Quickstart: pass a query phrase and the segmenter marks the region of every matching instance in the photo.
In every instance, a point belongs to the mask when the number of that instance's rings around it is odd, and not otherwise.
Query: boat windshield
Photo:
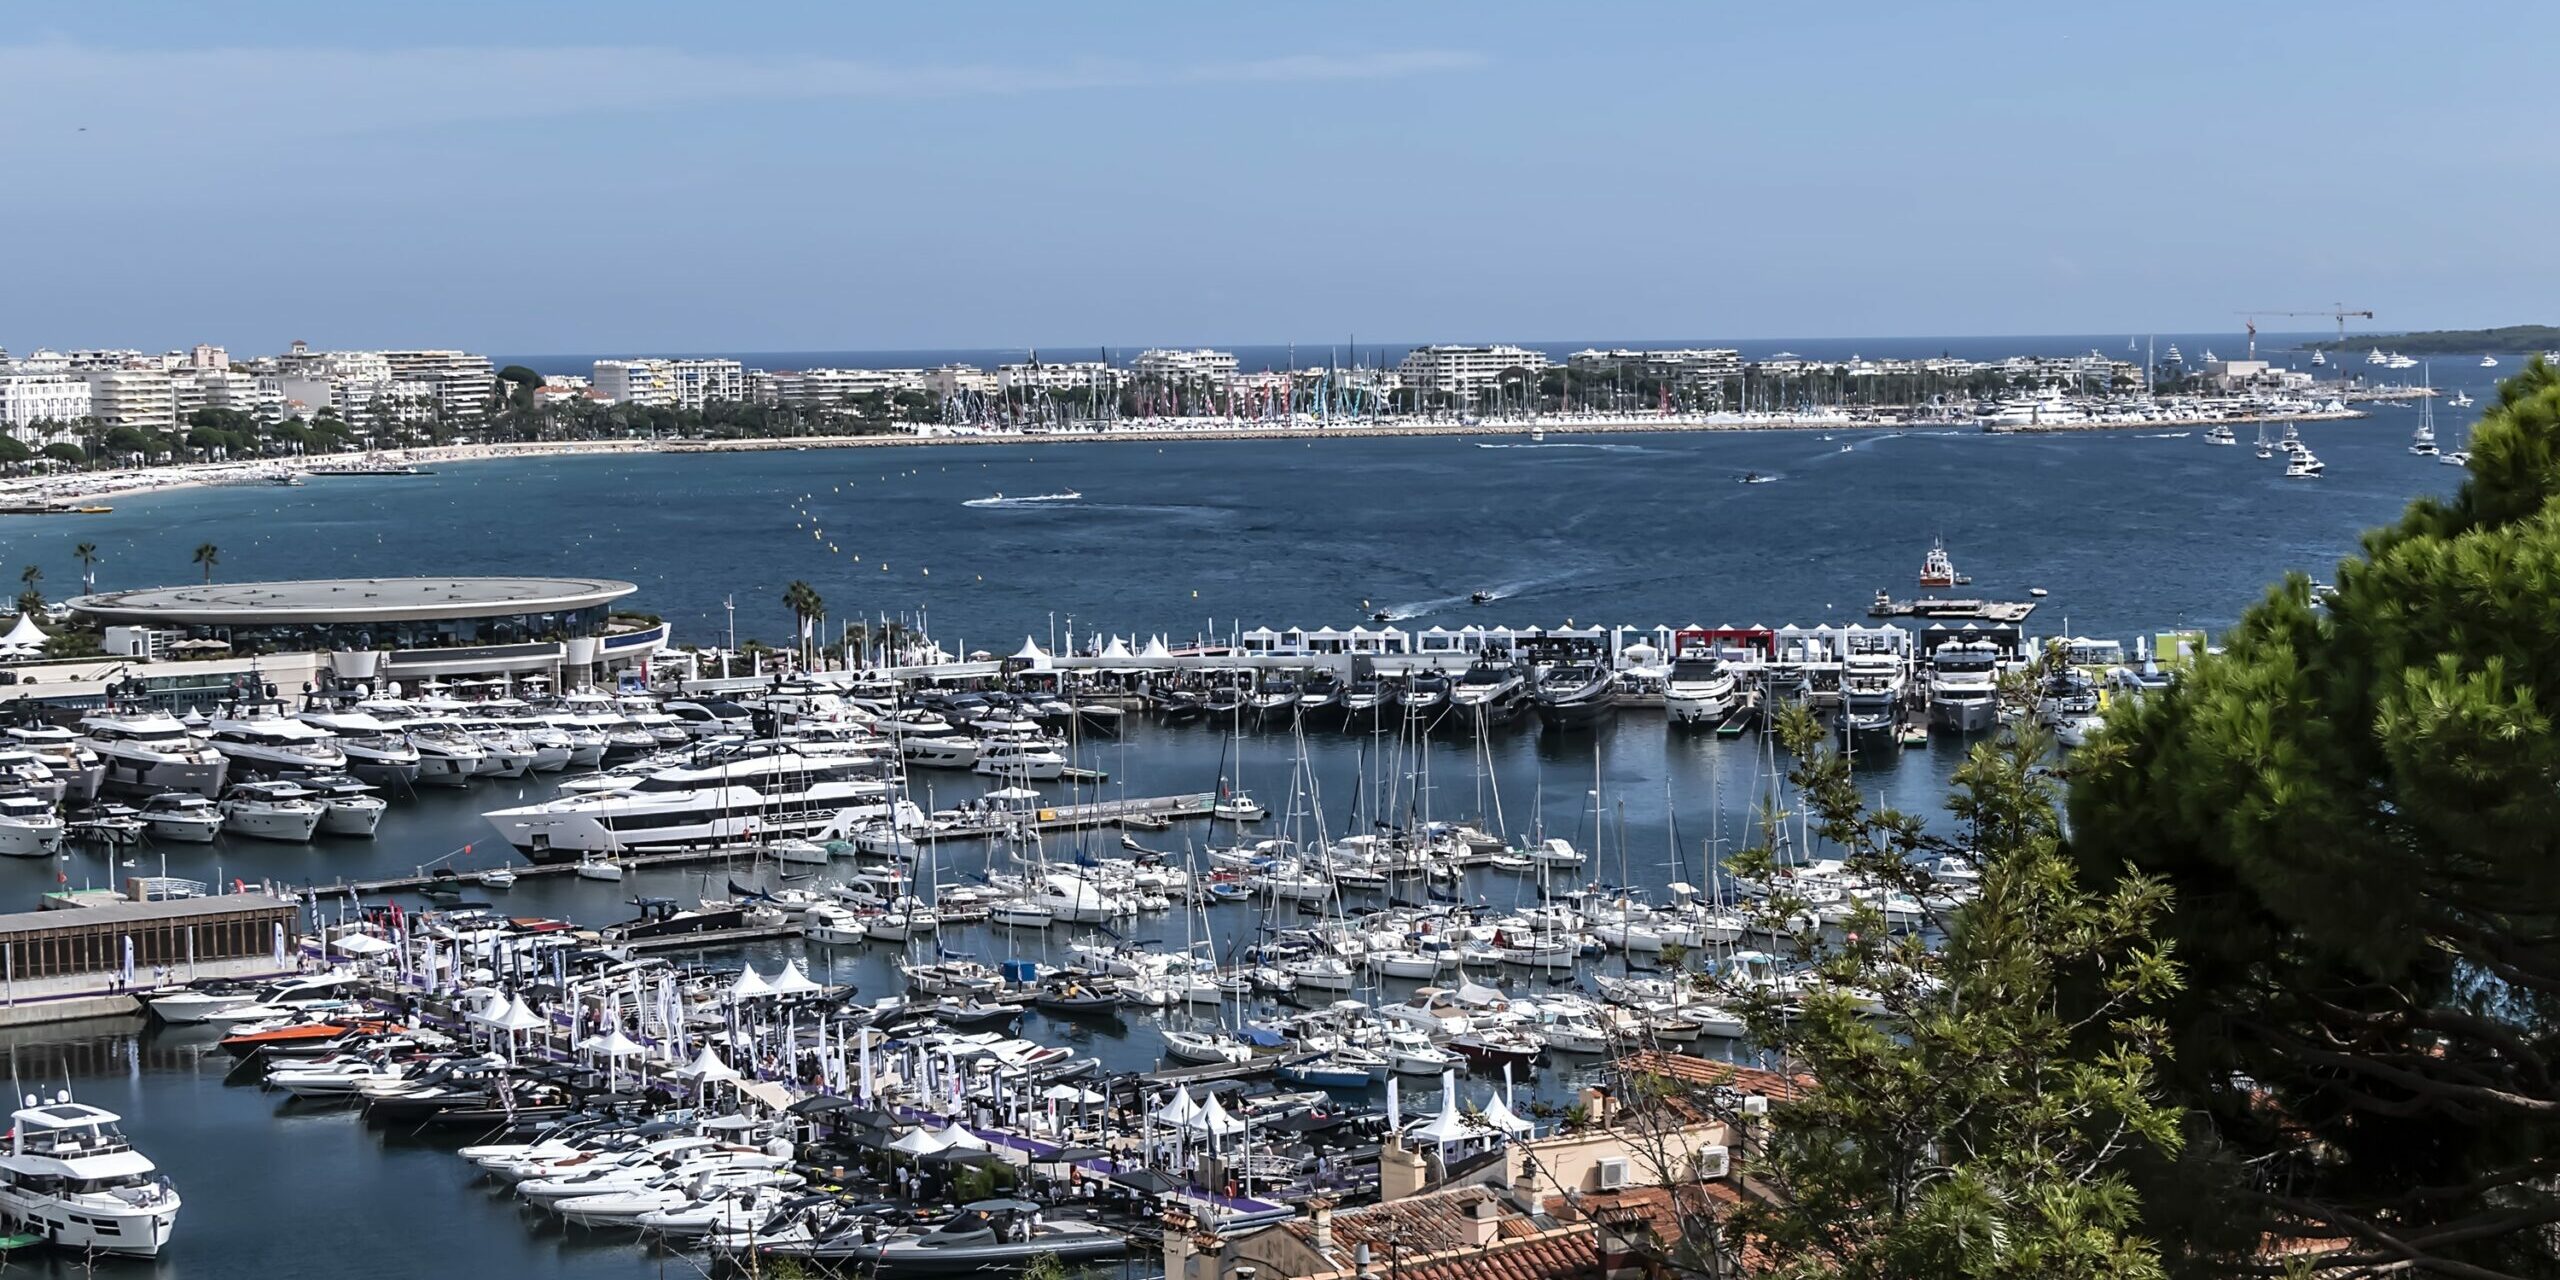
[[[1676,660],[1668,677],[1673,681],[1690,681],[1701,682],[1716,679],[1722,672],[1722,662],[1713,658],[1690,657]]]

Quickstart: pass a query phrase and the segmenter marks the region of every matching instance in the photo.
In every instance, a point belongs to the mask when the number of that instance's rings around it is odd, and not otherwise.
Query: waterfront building
[[[1030,362],[1002,365],[996,371],[997,389],[1008,392],[1036,390],[1049,391],[1088,391],[1106,394],[1116,390],[1119,372],[1102,362],[1043,362],[1035,360]]]
[[[432,677],[509,674],[589,674],[641,664],[665,647],[669,628],[663,623],[616,623],[610,606],[637,589],[630,582],[579,578],[463,577],[341,579],[188,585],[85,595],[68,602],[73,612],[107,630],[111,649],[121,652],[165,652],[180,640],[215,641],[242,658],[263,653],[326,653],[330,669],[343,681],[423,680]]]
[[[1238,359],[1233,353],[1202,348],[1198,349],[1151,349],[1140,353],[1132,363],[1133,372],[1171,382],[1185,381],[1222,383],[1238,372]]]
[[[1463,395],[1494,384],[1504,373],[1517,368],[1533,375],[1546,369],[1550,361],[1543,353],[1512,345],[1470,346],[1438,345],[1414,348],[1398,363],[1397,370],[1403,386],[1419,390],[1448,392]]]
[[[495,372],[488,357],[456,350],[432,349],[381,351],[395,380],[427,383],[433,387],[438,409],[449,420],[474,420],[484,416],[495,389]]]
[[[746,372],[740,361],[720,359],[638,358],[594,361],[592,385],[613,403],[698,410],[711,402],[733,402],[746,400]]]
[[[88,386],[91,404],[90,415],[107,427],[131,427],[147,430],[168,430],[178,425],[178,392],[170,370],[154,366],[85,369],[82,375]]]
[[[68,423],[91,414],[91,388],[87,379],[64,372],[12,372],[0,373],[0,425],[16,432],[39,422]]]
[[[825,408],[840,407],[865,396],[925,388],[929,377],[923,370],[842,369],[821,368],[796,371],[776,371],[764,375],[769,402],[799,408]]]
[[[923,376],[924,390],[939,397],[948,397],[968,393],[991,394],[999,389],[996,375],[970,365],[954,363],[928,371]]]

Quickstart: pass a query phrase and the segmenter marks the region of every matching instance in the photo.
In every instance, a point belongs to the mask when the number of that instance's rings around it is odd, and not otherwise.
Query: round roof
[[[74,611],[106,623],[242,625],[434,620],[583,609],[606,604],[637,591],[633,583],[603,579],[521,577],[335,579],[190,585],[112,592],[78,597],[67,602]]]

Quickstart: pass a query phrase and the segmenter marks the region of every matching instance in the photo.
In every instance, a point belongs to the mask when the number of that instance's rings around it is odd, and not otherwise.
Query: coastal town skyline
[[[780,7],[738,24],[674,25],[672,7],[506,9],[503,27],[348,13],[323,34],[288,10],[61,10],[0,48],[0,107],[17,123],[0,152],[49,178],[19,221],[17,297],[41,300],[50,332],[0,338],[65,346],[466,346],[502,352],[876,350],[1304,339],[1353,316],[1377,334],[1887,334],[2209,330],[2247,308],[2355,305],[2414,329],[2532,320],[2554,269],[2498,252],[2534,237],[2548,177],[2504,162],[2537,146],[2533,119],[2499,100],[2555,33],[2551,13],[2510,7],[2486,41],[2472,22],[2415,23],[2356,5],[2325,21],[2170,4],[2129,25],[2098,13],[2019,11],[1985,23],[1881,9],[1811,15],[1645,8],[1586,23],[1522,8],[1305,9],[1280,32],[1247,13],[1132,8],[1103,15],[995,5],[959,39],[938,16]],[[2356,112],[2340,86],[2387,85],[2389,111]],[[2464,198],[2493,172],[2506,200]]]

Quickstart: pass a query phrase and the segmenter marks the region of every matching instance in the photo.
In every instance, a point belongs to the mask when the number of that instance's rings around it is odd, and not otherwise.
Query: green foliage
[[[2483,329],[2429,331],[2379,336],[2363,335],[2343,340],[2332,339],[2304,344],[2309,348],[2352,352],[2381,347],[2412,355],[2475,354],[2486,352],[2540,352],[2560,348],[2560,327],[2545,325],[2514,325]]]
[[[43,654],[49,658],[74,658],[98,656],[103,652],[100,636],[91,630],[62,629],[49,635],[43,647]]]
[[[16,464],[25,462],[36,456],[24,443],[13,436],[0,432],[0,464]]]
[[[65,441],[57,441],[44,446],[40,455],[51,460],[77,466],[85,464],[87,456],[78,445]]]
[[[1021,1273],[1023,1280],[1066,1280],[1071,1273],[1059,1256],[1053,1252],[1043,1252],[1027,1263]]]
[[[2397,525],[2368,534],[2323,607],[2300,576],[2273,591],[2172,691],[2115,718],[2085,758],[2073,792],[2073,849],[2086,874],[2130,862],[2169,881],[2183,906],[2171,926],[2193,986],[2162,1011],[2177,1058],[2165,1081],[2196,1118],[2189,1157],[2144,1172],[2164,1233],[2187,1244],[2195,1274],[2220,1273],[2256,1250],[2262,1234],[2351,1241],[2324,1269],[2478,1275],[2555,1273],[2560,1129],[2560,734],[2560,375],[2538,358],[2508,382],[2472,437],[2470,479],[2452,501],[2416,500]]]
[[[1809,926],[1805,901],[1786,890],[1781,851],[1765,846],[1735,855],[1734,873],[1773,884],[1756,926],[1783,937],[1809,973],[1791,984],[1729,976],[1752,1038],[1814,1082],[1802,1096],[1779,1102],[1746,1156],[1745,1202],[1728,1223],[1728,1247],[1755,1249],[1773,1261],[1769,1274],[1796,1277],[2156,1277],[2163,1271],[2131,1183],[2115,1166],[2133,1151],[2175,1152],[2180,1143],[2175,1112],[2155,1098],[2160,1028],[2146,1010],[2180,985],[2180,969],[2154,935],[2171,901],[2158,881],[2131,875],[2083,889],[2061,848],[2055,785],[2042,768],[2050,740],[2031,728],[1978,746],[1956,773],[1948,808],[1956,838],[1934,835],[1913,815],[1870,809],[1808,711],[1792,708],[1778,729],[1797,762],[1789,775],[1821,838],[1867,881],[1927,901],[1939,892],[1917,860],[1961,856],[1980,870],[1979,895],[1947,916],[1943,949],[1891,933],[1874,905],[1861,906],[1836,936]],[[2067,985],[2098,994],[2069,1014],[2061,996]],[[2106,1043],[2076,1050],[2074,1038],[2094,1032]]]
[[[205,582],[209,584],[215,568],[219,562],[220,548],[215,544],[209,542],[198,545],[193,554],[192,562],[202,568]]]

